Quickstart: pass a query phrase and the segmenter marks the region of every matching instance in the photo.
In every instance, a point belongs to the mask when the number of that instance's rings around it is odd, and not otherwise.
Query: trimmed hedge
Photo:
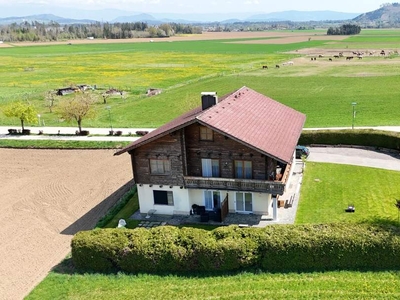
[[[400,150],[400,133],[396,132],[374,130],[370,129],[363,130],[355,129],[344,130],[307,130],[303,131],[299,140],[299,144],[306,145],[318,144],[331,145],[353,145],[373,147],[380,148],[384,148],[396,150]]]
[[[77,268],[86,271],[107,272],[122,271],[130,273],[147,272],[228,271],[255,267],[268,271],[302,271],[313,270],[317,271],[341,269],[352,270],[357,269],[385,269],[400,268],[400,229],[396,227],[387,227],[363,224],[327,224],[323,225],[286,225],[268,226],[264,228],[240,228],[236,226],[220,227],[212,231],[193,228],[183,228],[164,226],[151,229],[138,228],[133,230],[125,229],[98,229],[76,233],[72,241],[72,259]]]

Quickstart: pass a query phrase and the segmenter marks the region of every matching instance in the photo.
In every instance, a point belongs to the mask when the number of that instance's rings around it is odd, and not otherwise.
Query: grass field
[[[308,162],[302,184],[301,197],[296,217],[296,224],[324,223],[337,222],[366,222],[398,225],[398,211],[395,206],[395,199],[398,199],[400,194],[400,187],[397,182],[400,182],[400,172],[371,168],[346,165]],[[356,208],[356,213],[353,214],[345,213],[344,210],[349,204],[353,204]]]
[[[201,91],[217,91],[220,96],[246,85],[258,91],[307,114],[306,127],[350,126],[353,102],[358,102],[356,126],[399,125],[400,121],[396,112],[400,109],[399,97],[400,93],[395,87],[399,79],[400,57],[396,56],[387,57],[373,56],[348,62],[343,59],[329,62],[327,57],[311,63],[307,56],[322,51],[333,51],[351,49],[367,50],[396,49],[400,30],[363,30],[361,35],[348,37],[344,40],[313,40],[299,43],[267,44],[265,39],[251,38],[261,44],[244,44],[230,43],[244,39],[144,43],[53,45],[5,48],[0,48],[0,86],[2,90],[0,97],[0,107],[11,100],[26,99],[34,103],[46,125],[53,126],[72,125],[61,121],[57,113],[49,113],[44,104],[43,97],[45,91],[67,86],[71,83],[97,85],[99,95],[111,86],[128,91],[127,98],[113,97],[108,100],[112,110],[113,125],[120,127],[157,127],[190,108],[198,106]],[[99,113],[96,119],[83,121],[83,127],[107,127],[109,122],[106,105],[99,103],[96,107]],[[163,94],[149,98],[143,96],[149,87],[164,89]],[[18,126],[20,121],[6,118],[0,112],[0,124]],[[293,59],[296,64],[277,69],[273,66]],[[269,70],[262,70],[261,65],[269,65]],[[305,34],[301,30],[292,35]],[[322,31],[315,31],[319,36]]]
[[[227,299],[231,300],[238,299],[327,299],[398,299],[400,295],[400,271],[372,272],[355,272],[339,271],[341,272],[307,273],[279,273],[275,274],[255,272],[247,272],[210,276],[199,274],[193,274],[189,276],[165,275],[167,276],[141,274],[132,276],[123,274],[109,275],[94,274],[74,275],[60,274],[56,272],[52,273],[25,299],[29,300],[38,299],[156,299]],[[46,290],[41,286],[47,286]]]

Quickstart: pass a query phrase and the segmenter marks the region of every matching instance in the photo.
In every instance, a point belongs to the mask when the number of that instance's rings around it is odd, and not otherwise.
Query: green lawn
[[[28,140],[0,139],[0,148],[25,148],[48,149],[119,149],[126,146],[131,142],[117,141],[79,141],[57,140]]]
[[[220,275],[192,274],[187,276],[169,275],[150,275],[146,274],[130,275],[119,274],[113,275],[91,274],[77,274],[71,275],[52,272],[26,299],[116,299],[200,299],[252,299],[341,299],[398,299],[400,295],[400,271],[372,272],[357,272],[337,271],[339,272],[291,273],[280,273],[244,272]]]
[[[308,162],[306,165],[305,174],[303,179],[298,210],[296,217],[296,224],[324,223],[337,222],[368,222],[390,224],[397,224],[398,212],[395,206],[395,199],[400,198],[400,172],[373,168],[337,164],[319,163]],[[350,204],[354,204],[356,211],[355,213],[347,213],[343,211]]]

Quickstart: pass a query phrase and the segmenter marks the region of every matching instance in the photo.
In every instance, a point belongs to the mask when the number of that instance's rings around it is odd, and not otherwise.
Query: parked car
[[[296,145],[296,159],[300,159],[304,156],[306,159],[309,156],[310,152],[308,148],[307,147],[298,145],[297,147]]]

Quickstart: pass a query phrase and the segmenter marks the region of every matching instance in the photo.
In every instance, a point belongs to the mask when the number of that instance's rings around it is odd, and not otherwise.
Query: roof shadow
[[[135,183],[133,179],[132,179],[120,187],[119,189],[115,191],[85,214],[77,220],[62,231],[61,230],[61,234],[66,235],[74,235],[78,232],[84,230],[89,230],[94,228],[94,227],[101,217],[103,217],[109,210],[112,207],[133,187]]]

